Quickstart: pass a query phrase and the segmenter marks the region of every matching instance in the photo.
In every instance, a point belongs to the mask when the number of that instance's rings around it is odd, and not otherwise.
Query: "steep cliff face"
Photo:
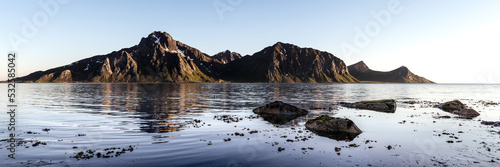
[[[414,74],[406,67],[402,66],[394,70],[386,72],[375,71],[370,69],[363,61],[361,61],[348,67],[350,73],[355,77],[361,81],[368,82],[380,82],[403,83],[435,83],[425,78]]]
[[[285,82],[289,83],[312,82],[357,82],[357,80],[349,74],[346,66],[342,60],[329,53],[309,48],[303,48],[290,44],[278,42],[272,46],[266,48],[250,56],[246,56],[229,64],[228,69],[224,76],[239,82]]]

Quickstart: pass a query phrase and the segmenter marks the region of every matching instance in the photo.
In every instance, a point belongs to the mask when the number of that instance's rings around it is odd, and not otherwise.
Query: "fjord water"
[[[500,166],[500,128],[482,125],[481,121],[500,121],[500,115],[500,92],[500,85],[476,84],[249,84],[18,84],[16,95],[18,100],[16,130],[18,144],[15,159],[9,158],[7,125],[9,121],[6,96],[1,102],[0,150],[1,158],[0,166],[97,166],[288,166],[352,166],[356,165],[393,166],[469,165],[482,166]],[[352,141],[339,141],[317,135],[304,128],[305,121],[324,114],[336,117],[348,118],[354,121],[363,132]],[[311,111],[311,113],[282,125],[272,124],[253,114],[252,109],[277,100],[282,101]],[[348,102],[377,99],[396,99],[398,107],[395,113],[348,109],[336,104],[341,101]],[[480,112],[481,116],[471,119],[453,118],[452,114],[436,109],[433,104],[458,99]],[[434,117],[448,115],[452,119],[439,119]],[[110,157],[96,157],[97,152]],[[7,94],[6,89],[1,89],[1,94]],[[81,155],[90,155],[86,159]]]

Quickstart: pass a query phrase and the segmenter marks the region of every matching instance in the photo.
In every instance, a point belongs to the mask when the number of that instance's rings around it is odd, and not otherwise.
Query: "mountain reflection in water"
[[[0,166],[41,166],[45,165],[96,166],[164,166],[165,162],[173,166],[230,166],[234,165],[265,166],[351,166],[355,165],[394,166],[398,165],[411,166],[418,164],[424,166],[442,165],[457,166],[475,165],[492,166],[498,165],[498,141],[500,128],[480,124],[479,120],[494,121],[499,120],[500,85],[395,84],[239,84],[153,84],[19,84],[19,111],[17,129],[19,143],[15,160],[4,158]],[[332,136],[313,133],[304,127],[305,122],[321,115],[351,119],[363,132],[356,136]],[[268,120],[253,113],[253,109],[274,101],[281,101],[310,111],[310,113],[284,122]],[[432,107],[436,103],[458,99],[479,111],[482,115],[470,120],[437,118],[451,114]],[[352,102],[379,99],[395,99],[398,104],[395,114],[364,110],[349,109],[341,106],[337,102]],[[0,148],[7,151],[6,128],[1,128]],[[421,143],[432,144],[433,151],[421,150]],[[6,114],[1,114],[0,119],[6,124]],[[7,105],[5,100],[0,107]]]

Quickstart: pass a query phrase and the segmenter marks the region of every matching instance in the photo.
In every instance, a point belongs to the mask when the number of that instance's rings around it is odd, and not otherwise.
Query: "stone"
[[[499,122],[489,121],[482,121],[481,124],[485,125],[489,125],[497,127],[500,127],[500,120]]]
[[[480,115],[478,112],[473,109],[463,109],[465,110],[455,111],[451,113],[455,114],[469,118],[471,118],[476,117]]]
[[[306,115],[310,112],[304,109],[301,109],[292,105],[285,103],[281,101],[276,101],[260,107],[254,109],[253,111],[255,114],[259,114],[261,116],[267,121],[274,124],[283,124],[288,122],[298,117]]]
[[[365,101],[363,101],[352,103],[341,102],[340,104],[345,107],[352,108],[360,109],[364,109],[378,111],[393,113],[396,111],[396,101],[392,99],[385,99],[385,100]]]
[[[456,110],[458,110],[458,111],[466,109],[466,107],[463,103],[458,100],[453,100],[455,101],[450,101],[445,103],[440,106],[441,109],[448,112],[452,112]]]
[[[478,112],[473,109],[467,108],[468,107],[458,100],[452,100],[454,101],[445,102],[445,103],[438,106],[438,108],[442,109],[444,111],[459,115],[465,118],[472,118],[476,117],[480,115]]]
[[[337,140],[351,140],[353,139],[362,132],[356,125],[352,120],[345,118],[336,118],[325,115],[309,120],[305,123],[306,128],[318,134],[318,135],[328,137]]]

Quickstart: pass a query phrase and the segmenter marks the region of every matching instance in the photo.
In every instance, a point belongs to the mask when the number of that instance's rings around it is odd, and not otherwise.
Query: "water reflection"
[[[351,101],[390,98],[412,98],[419,97],[419,91],[412,86],[404,85],[393,85],[389,88],[383,85],[335,84],[38,84],[27,91],[33,94],[27,102],[31,105],[52,110],[65,112],[69,109],[84,113],[108,115],[129,118],[140,119],[141,121],[133,122],[139,125],[141,131],[155,133],[180,131],[191,117],[201,113],[236,112],[248,112],[257,107],[278,100],[309,110],[316,110],[311,114],[326,114],[333,115],[337,107],[335,102],[342,101]],[[294,124],[304,121],[315,116],[310,114],[306,117],[300,117],[296,119],[292,119]],[[417,88],[425,90],[429,88],[422,86]],[[439,90],[439,86],[433,89]]]
[[[273,101],[281,100],[306,109],[318,109],[323,110],[330,107],[336,98],[342,98],[345,91],[339,91],[336,85],[332,85],[288,84],[53,84],[41,85],[48,88],[31,90],[34,99],[27,100],[29,105],[38,106],[52,110],[65,112],[70,109],[85,113],[107,115],[128,118],[137,118],[143,121],[137,121],[141,131],[155,133],[180,131],[190,116],[199,113],[207,112],[250,111],[254,108]]]
[[[416,100],[443,101],[466,98],[480,89],[476,86],[462,86],[379,84],[20,84],[20,106],[26,107],[25,113],[33,113],[31,117],[27,114],[21,117],[23,122],[21,129],[41,133],[29,134],[22,131],[21,137],[27,139],[35,138],[40,141],[47,141],[47,145],[35,147],[29,144],[29,154],[24,154],[26,160],[53,160],[59,162],[73,161],[64,159],[88,149],[110,148],[108,146],[127,148],[131,145],[138,145],[137,150],[116,161],[109,161],[110,166],[128,165],[147,166],[155,162],[159,164],[169,162],[173,166],[206,165],[216,161],[215,166],[224,166],[230,161],[249,163],[256,166],[273,164],[287,166],[309,166],[313,163],[334,164],[349,166],[355,164],[371,164],[377,166],[396,166],[402,163],[412,165],[414,161],[410,163],[394,156],[405,157],[422,155],[413,153],[420,147],[413,141],[426,141],[430,138],[436,145],[436,152],[422,157],[424,164],[431,166],[434,160],[449,162],[454,161],[451,157],[464,158],[462,162],[471,160],[486,164],[498,155],[485,149],[483,142],[493,150],[497,150],[498,129],[483,126],[477,121],[450,119],[435,119],[431,117],[436,113],[444,113],[432,108],[402,108],[393,114],[337,108],[336,103],[341,101],[352,102],[377,99]],[[321,115],[350,118],[364,131],[358,136],[336,137],[326,138],[307,131],[303,122]],[[277,100],[282,101],[312,111],[308,115],[296,118],[283,125],[272,124],[261,117],[255,118],[251,110]],[[478,119],[495,121],[500,117],[496,107],[481,110],[481,115]],[[498,102],[499,87],[494,87],[494,96],[478,97]],[[109,165],[107,160],[93,159],[79,162]],[[252,162],[247,161],[249,150],[259,156]],[[194,128],[193,122],[206,123],[204,127]],[[217,118],[226,116],[235,120],[225,122]],[[452,134],[460,139],[450,138],[445,134]],[[59,155],[56,157],[40,157],[40,155]],[[39,131],[43,128],[51,128],[50,132]],[[469,163],[451,163],[460,165],[465,167]],[[235,132],[244,133],[244,136],[235,136]],[[279,147],[287,149],[281,152],[277,151]],[[341,152],[336,152],[336,147],[342,148]],[[455,140],[453,144],[447,143],[448,140]],[[388,149],[389,144],[397,149]],[[394,134],[405,134],[395,138]],[[471,155],[471,157],[460,156],[463,154]],[[494,135],[487,130],[495,130]],[[33,154],[38,151],[46,154]],[[352,141],[334,141],[347,139]],[[459,92],[452,95],[448,92]],[[482,161],[485,154],[488,158]]]

